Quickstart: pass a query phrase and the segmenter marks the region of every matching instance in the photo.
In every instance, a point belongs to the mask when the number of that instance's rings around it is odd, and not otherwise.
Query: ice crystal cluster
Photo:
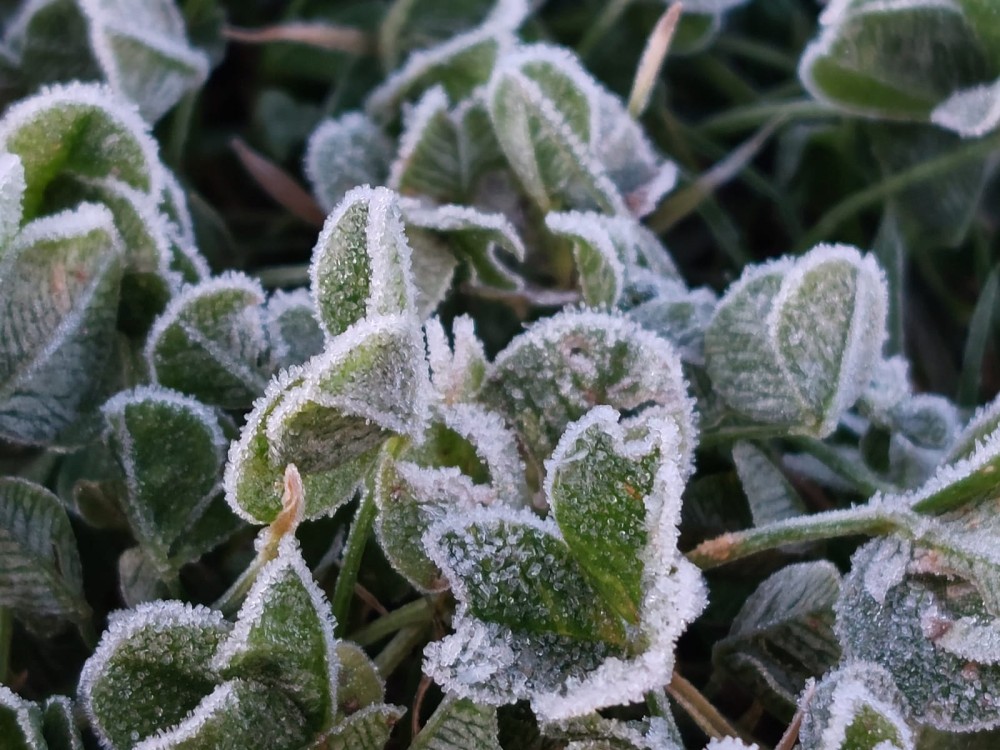
[[[152,127],[163,117],[177,133],[222,51],[196,45],[181,7],[168,0],[26,0],[5,17],[0,57],[19,94],[0,113],[0,452],[0,638],[36,643],[79,635],[92,649],[60,696],[0,687],[0,744],[5,748],[139,750],[249,748],[666,750],[755,748],[754,721],[729,722],[709,703],[730,683],[755,697],[745,716],[774,716],[806,750],[904,750],[961,747],[961,733],[1000,731],[1000,400],[969,413],[945,397],[916,392],[907,359],[890,346],[899,280],[867,250],[832,242],[745,267],[722,288],[691,287],[655,228],[659,209],[702,188],[655,143],[622,97],[590,73],[582,56],[539,35],[528,0],[456,3],[445,16],[432,0],[392,2],[376,34],[384,76],[351,110],[320,118],[303,144],[301,200],[325,216],[298,287],[280,291],[240,270],[213,271],[198,247],[206,211],[168,167]],[[974,139],[1000,126],[1000,21],[986,0],[832,0],[799,64],[804,87],[833,110],[934,125]],[[689,2],[676,42],[688,55],[711,44],[739,0]],[[714,674],[703,696],[685,677],[684,653],[703,653]],[[768,562],[731,579],[705,572],[762,551]],[[81,563],[84,538],[110,562],[109,583]],[[821,540],[865,537],[851,554],[824,556]],[[489,312],[507,304],[525,326],[505,332]],[[292,26],[268,33],[333,34],[330,28]],[[194,594],[198,574],[213,576],[212,597]],[[418,668],[386,687],[404,661]],[[419,710],[427,695],[436,707],[424,722]]]

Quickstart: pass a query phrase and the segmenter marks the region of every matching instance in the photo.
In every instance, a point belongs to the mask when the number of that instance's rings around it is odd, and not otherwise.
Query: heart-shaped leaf
[[[83,667],[79,687],[80,701],[89,718],[91,727],[105,747],[115,750],[129,750],[145,739],[186,719],[216,686],[217,676],[211,667],[213,654],[231,627],[217,612],[176,602],[154,602],[114,616],[94,653]]]
[[[835,429],[842,413],[857,401],[878,361],[886,334],[887,294],[884,278],[875,261],[846,246],[819,246],[797,260],[786,259],[748,269],[721,300],[705,337],[706,366],[714,387],[730,407],[763,423],[780,425],[795,433],[824,437]]]
[[[175,558],[174,550],[205,513],[216,495],[227,443],[215,414],[196,400],[171,391],[154,387],[142,387],[116,395],[102,409],[106,425],[105,438],[124,472],[127,489],[123,507],[133,533],[162,575],[169,575],[189,560]],[[175,447],[168,453],[163,451],[163,435],[170,435]]]
[[[145,356],[155,381],[162,385],[194,396],[204,402],[230,408],[246,408],[263,392],[274,369],[272,343],[269,338],[262,307],[266,297],[259,283],[238,273],[229,273],[185,289],[175,297],[154,325],[146,341]]]

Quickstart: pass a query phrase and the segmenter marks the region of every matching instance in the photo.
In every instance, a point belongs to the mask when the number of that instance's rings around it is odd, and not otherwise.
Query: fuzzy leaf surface
[[[22,479],[6,477],[0,480],[0,605],[9,608],[17,615],[29,618],[81,620],[89,615],[89,608],[83,596],[82,573],[76,542],[69,520],[60,500],[46,489]]]

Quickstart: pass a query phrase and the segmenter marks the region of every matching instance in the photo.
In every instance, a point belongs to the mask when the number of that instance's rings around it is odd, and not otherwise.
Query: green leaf
[[[384,682],[377,668],[361,647],[349,641],[337,641],[336,646],[336,659],[339,664],[337,676],[338,682],[336,694],[338,717],[348,716],[363,708],[382,702],[384,695]]]
[[[237,515],[252,523],[270,523],[280,512],[284,472],[287,463],[273,453],[267,433],[268,420],[287,398],[300,399],[305,389],[303,375],[298,367],[284,372],[273,382],[248,416],[239,440],[232,442],[224,475],[226,500]],[[302,476],[305,493],[305,517],[311,518],[327,515],[352,498],[373,459],[378,441],[369,436],[360,453],[340,457],[343,461],[331,468],[312,471]]]
[[[47,750],[84,750],[83,740],[74,715],[74,705],[72,700],[66,697],[57,695],[46,700],[43,706],[43,734],[46,740]]]
[[[317,241],[310,270],[311,288],[320,323],[329,338],[337,336],[362,319],[376,316],[413,312],[415,297],[411,266],[411,252],[404,233],[401,215],[395,194],[386,188],[371,188],[366,186],[349,191],[339,205],[329,216]]]
[[[10,21],[4,41],[18,65],[19,70],[31,90],[52,82],[73,80],[97,81],[103,78],[102,70],[90,44],[87,19],[77,0],[49,0],[42,2],[22,3],[20,12]]]
[[[840,574],[827,560],[786,566],[766,579],[746,601],[734,619],[729,635],[717,642],[713,648],[713,663],[735,677],[749,690],[780,716],[790,719],[797,697],[809,679],[819,677],[839,661],[840,649],[833,631],[833,607],[840,592]]]
[[[501,750],[498,739],[498,725],[496,708],[479,705],[469,700],[446,696],[411,743],[410,750]]]
[[[986,50],[977,38],[976,30],[959,3],[916,2],[880,4],[856,0],[839,4],[824,14],[821,34],[804,52],[799,71],[803,84],[816,97],[853,112],[893,119],[927,120],[936,106],[954,91],[990,78],[991,66]]]
[[[437,85],[442,86],[450,101],[460,101],[488,80],[499,54],[514,45],[512,29],[501,24],[496,26],[487,24],[458,35],[432,48],[415,52],[409,56],[405,64],[371,92],[365,107],[371,114],[386,117],[399,108],[401,102]]]
[[[304,159],[304,171],[321,206],[328,212],[333,211],[351,189],[363,185],[377,185],[385,183],[392,155],[392,144],[377,124],[361,112],[349,112],[336,119],[329,119],[322,122],[309,138]]]
[[[16,616],[28,618],[30,622],[65,619],[81,622],[91,614],[83,595],[82,574],[76,543],[70,523],[60,500],[46,489],[22,479],[6,477],[0,480],[0,606],[12,609]]]
[[[94,179],[113,177],[138,190],[154,196],[160,195],[164,177],[157,156],[157,146],[148,133],[148,127],[129,106],[124,105],[106,86],[74,83],[50,88],[9,108],[0,122],[0,149],[19,156],[24,167],[26,187],[23,212],[28,219],[36,217],[43,208],[45,193],[50,183],[62,174]]]
[[[302,712],[311,735],[329,729],[333,724],[337,708],[337,673],[339,668],[333,632],[334,624],[329,605],[304,562],[294,537],[290,535],[282,538],[277,558],[262,568],[237,617],[236,626],[215,655],[213,668],[228,679],[239,678],[267,685],[290,697]]]
[[[157,564],[146,555],[141,547],[137,546],[125,550],[118,558],[118,573],[119,591],[123,603],[128,607],[135,607],[144,603],[169,598],[169,590],[162,580],[161,564]]]
[[[600,163],[591,152],[590,145],[592,119],[596,120],[595,84],[570,55],[556,48],[536,45],[522,48],[502,58],[491,77],[486,96],[497,139],[509,163],[527,193],[542,211],[565,209],[593,210],[613,214],[626,212],[623,200]]]
[[[996,624],[996,572],[983,567],[970,569],[967,562],[941,544],[913,543],[889,538],[868,543],[853,555],[851,573],[845,577],[837,606],[836,632],[846,661],[871,661],[887,670],[904,698],[907,715],[926,725],[954,732],[969,732],[1000,726],[993,698],[1000,686],[1000,664],[994,648]],[[989,529],[987,533],[992,540],[995,530]]]
[[[335,727],[325,739],[325,746],[331,750],[383,750],[387,743],[393,727],[405,713],[405,709],[391,705],[379,704],[366,707],[346,718]]]
[[[5,747],[11,750],[48,750],[42,731],[42,713],[35,704],[21,698],[3,685],[0,685],[0,737],[4,737]]]
[[[887,293],[883,276],[874,260],[847,246],[819,246],[797,260],[784,259],[762,266],[750,267],[721,300],[705,337],[706,367],[715,389],[731,408],[762,423],[781,425],[791,433],[825,437],[835,429],[842,414],[859,399],[879,359],[886,334]]]
[[[237,679],[221,683],[178,723],[165,732],[148,738],[133,747],[137,750],[239,750],[250,747],[266,747],[273,750],[296,750],[304,746],[309,736],[294,702],[286,695],[262,685]]]
[[[471,266],[474,279],[480,283],[503,289],[516,289],[522,285],[520,278],[512,272],[498,254],[499,250],[516,260],[523,261],[526,253],[524,246],[512,224],[503,214],[487,213],[472,207],[452,204],[428,207],[412,199],[403,199],[400,203],[408,230],[415,228],[432,233],[441,237],[455,256],[464,260]]]
[[[705,363],[704,350],[704,336],[718,303],[717,295],[705,287],[689,290],[681,281],[663,277],[655,271],[637,271],[633,269],[631,273],[631,283],[621,304],[628,316],[644,327],[673,344],[684,362],[703,367]]]
[[[3,153],[0,157],[0,259],[2,259],[8,248],[10,243],[15,237],[20,227],[22,216],[22,203],[25,187],[24,170],[19,159],[16,155]]]
[[[277,291],[269,298],[264,311],[267,322],[268,336],[272,342],[281,368],[304,364],[309,359],[322,351],[325,340],[324,333],[316,318],[312,300],[307,290],[301,288],[291,292]]]
[[[732,453],[735,466],[748,501],[755,527],[806,514],[806,509],[804,503],[784,475],[761,449],[749,442],[739,441],[733,445]]]
[[[436,317],[425,322],[425,333],[433,387],[445,403],[458,403],[474,401],[490,368],[482,343],[476,335],[474,322],[468,315],[460,315],[452,321],[452,333],[453,343],[449,343],[443,327]]]
[[[540,521],[530,512],[474,510],[452,521],[445,520],[433,527],[427,539],[430,556],[444,572],[450,582],[463,611],[483,621],[504,625],[518,632],[567,636],[575,639],[623,645],[626,639],[625,627],[608,605],[603,604],[577,564],[554,523]]]
[[[598,593],[616,614],[632,624],[638,623],[642,600],[646,547],[656,530],[651,517],[667,492],[676,493],[678,510],[681,490],[676,473],[672,475],[663,465],[674,460],[679,441],[676,428],[668,422],[638,426],[619,424],[619,414],[609,407],[597,407],[568,427],[548,462],[545,489],[552,513],[574,558]]]
[[[53,442],[77,420],[81,413],[93,409],[92,401],[102,388],[101,380],[110,352],[108,341],[112,336],[118,304],[118,290],[122,272],[122,249],[110,215],[103,207],[86,204],[76,210],[37,220],[25,227],[0,261],[0,329],[6,332],[0,351],[0,435],[14,442],[40,444]]]
[[[211,666],[213,654],[231,627],[217,612],[176,602],[153,602],[113,616],[95,652],[84,665],[79,684],[79,698],[94,731],[103,745],[111,750],[129,750],[142,741],[184,720],[216,686],[217,676]]]
[[[932,183],[918,183],[891,196],[887,203],[904,232],[910,247],[956,247],[965,241],[987,182],[994,171],[986,161],[965,164],[935,177]],[[941,157],[954,150],[961,142],[959,137],[938,127],[881,123],[869,129],[869,137],[884,178],[889,179],[926,161]]]
[[[140,387],[118,394],[102,408],[106,425],[105,438],[121,466],[126,478],[127,492],[123,507],[133,533],[162,575],[168,575],[190,560],[173,558],[173,546],[190,532],[215,497],[227,442],[215,414],[200,402],[177,393],[154,387]],[[168,454],[163,451],[164,434],[172,437],[172,449]]]
[[[458,129],[449,112],[449,101],[443,89],[439,86],[428,90],[406,114],[398,153],[391,167],[388,186],[404,195],[425,196],[441,202],[460,202],[467,189]]]
[[[902,702],[900,694],[889,674],[876,664],[863,662],[848,662],[846,665],[827,675],[817,685],[811,699],[805,707],[799,738],[803,750],[914,750],[915,745],[912,731],[900,708]]]
[[[531,459],[538,467],[551,453],[567,425],[581,417],[595,405],[607,404],[621,411],[634,411],[652,405],[665,410],[676,422],[682,437],[681,454],[685,463],[689,460],[695,440],[691,406],[678,356],[666,341],[640,328],[637,324],[619,316],[583,311],[569,311],[544,319],[516,338],[496,357],[492,373],[488,375],[482,394],[483,401],[504,416],[518,432]]]
[[[379,32],[379,53],[386,70],[394,69],[404,54],[441,43],[464,31],[479,25],[487,25],[494,28],[516,29],[528,13],[528,5],[521,0],[462,0],[443,5],[433,0],[395,0],[383,19]]]
[[[107,80],[117,93],[134,102],[147,121],[154,122],[173,107],[185,94],[201,86],[208,74],[209,62],[207,54],[188,45],[184,20],[176,4],[162,0],[141,0],[123,5],[121,0],[83,0],[81,4],[88,19],[92,47]]]
[[[145,356],[154,380],[164,386],[193,396],[206,403],[234,409],[246,408],[263,392],[270,376],[275,369],[273,343],[269,338],[263,311],[264,293],[258,282],[235,272],[231,272],[185,289],[173,299],[154,325],[146,341]]]
[[[330,472],[347,466],[351,461],[365,460],[392,434],[419,435],[425,422],[430,394],[422,338],[413,318],[387,317],[364,320],[331,342],[324,353],[310,362],[301,387],[292,389],[268,414],[265,428],[271,463],[276,467],[295,462],[303,475]],[[251,418],[243,434],[248,434],[257,427],[258,422]]]

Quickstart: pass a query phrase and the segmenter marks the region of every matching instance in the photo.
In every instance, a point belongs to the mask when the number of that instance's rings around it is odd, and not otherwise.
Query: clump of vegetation
[[[821,12],[806,0],[722,0],[579,2],[508,0],[246,3],[213,0],[26,0],[0,14],[0,745],[33,750],[209,750],[214,748],[684,750],[901,750],[993,747],[1000,735],[1000,399],[984,404],[997,390],[994,170],[1000,145],[1000,17],[988,0],[831,0]]]

